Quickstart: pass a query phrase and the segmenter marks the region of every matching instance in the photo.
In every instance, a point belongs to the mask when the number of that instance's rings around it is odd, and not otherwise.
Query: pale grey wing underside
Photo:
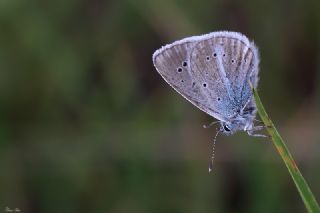
[[[252,96],[248,81],[250,79],[254,86],[257,87],[258,77],[258,65],[259,63],[257,50],[253,43],[250,43],[247,38],[237,33],[229,33],[231,34],[220,35],[209,37],[198,42],[194,46],[190,57],[191,65],[191,75],[195,77],[196,82],[200,82],[203,92],[207,97],[209,101],[209,106],[217,111],[222,117],[232,117],[242,109]]]
[[[195,41],[182,40],[163,47],[155,52],[153,56],[153,62],[157,70],[164,79],[170,85],[178,92],[188,100],[200,109],[212,116],[220,120],[225,120],[217,112],[215,108],[211,108],[210,101],[208,95],[204,93],[198,82],[195,81],[195,77],[191,75],[190,64],[190,57],[191,51],[196,43]]]

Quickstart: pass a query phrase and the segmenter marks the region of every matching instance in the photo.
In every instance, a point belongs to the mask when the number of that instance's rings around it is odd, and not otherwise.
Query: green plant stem
[[[314,213],[319,213],[320,211],[319,205],[316,200],[313,194],[304,178],[299,170],[299,169],[288,149],[285,143],[276,129],[272,121],[267,114],[261,101],[256,90],[252,89],[256,103],[259,114],[266,127],[268,132],[272,139],[272,141],[277,150],[284,162],[295,184],[304,203],[308,211]]]

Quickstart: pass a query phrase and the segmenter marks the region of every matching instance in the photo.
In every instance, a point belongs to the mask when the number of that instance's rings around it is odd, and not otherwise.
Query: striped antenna
[[[211,156],[209,160],[209,174],[213,169],[213,163],[215,155],[215,148],[216,140],[218,135],[221,131],[221,129],[220,129],[218,130],[217,131],[217,132],[214,138],[212,146],[212,151]]]

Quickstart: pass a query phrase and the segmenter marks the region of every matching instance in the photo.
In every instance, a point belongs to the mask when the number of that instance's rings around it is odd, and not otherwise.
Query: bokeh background
[[[189,0],[163,0],[159,1],[139,0],[55,0],[0,0],[0,212],[5,212],[6,208],[18,208],[23,212],[64,212],[68,213],[79,212],[141,213],[146,212],[184,213],[197,212],[305,212],[305,208],[283,163],[268,139],[248,137],[244,132],[228,137],[218,136],[214,173],[208,174],[207,168],[211,142],[215,134],[215,128],[203,129],[201,125],[210,123],[213,119],[187,102],[164,82],[152,65],[152,53],[163,45],[184,37],[221,30],[240,31],[255,41],[259,48],[262,60],[259,91],[266,108],[285,140],[316,197],[320,200],[320,103],[320,0],[299,1],[273,0]]]

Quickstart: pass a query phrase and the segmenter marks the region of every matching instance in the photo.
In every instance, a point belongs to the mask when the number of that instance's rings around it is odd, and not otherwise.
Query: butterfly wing
[[[211,107],[210,102],[206,93],[200,86],[199,82],[191,75],[191,64],[190,58],[191,52],[193,48],[199,39],[200,36],[194,36],[173,43],[165,46],[156,51],[153,55],[153,61],[154,65],[159,73],[170,86],[171,86],[179,93],[189,101],[203,111],[216,118],[220,120],[225,120],[215,109]]]
[[[216,32],[205,35],[203,35],[201,40],[195,44],[190,55],[191,67],[191,75],[194,76],[196,82],[199,82],[204,94],[206,94],[209,101],[209,106],[224,117],[232,117],[243,108],[252,97],[252,95],[248,80],[252,82],[255,88],[257,86],[258,78],[258,70],[259,58],[257,49],[245,36],[239,33],[229,32]]]

